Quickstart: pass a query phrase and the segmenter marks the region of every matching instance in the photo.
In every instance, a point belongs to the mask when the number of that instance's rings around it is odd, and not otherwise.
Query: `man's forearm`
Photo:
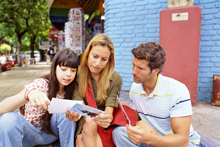
[[[160,147],[171,147],[169,146],[176,147],[186,147],[188,143],[189,139],[189,137],[183,135],[177,134],[168,135],[164,136],[152,134],[151,133],[150,138],[146,138],[145,142],[144,143],[148,145]]]

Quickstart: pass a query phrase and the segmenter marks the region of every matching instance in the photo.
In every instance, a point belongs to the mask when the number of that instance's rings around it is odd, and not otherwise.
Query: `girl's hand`
[[[32,106],[38,108],[36,107],[41,107],[39,108],[47,110],[49,108],[46,106],[50,105],[50,101],[49,99],[44,92],[41,92],[37,90],[31,90],[29,94],[28,95],[29,101],[31,102]]]
[[[73,121],[73,122],[77,121],[81,118],[81,114],[76,113],[68,110],[71,108],[69,108],[66,113],[66,117],[69,121]]]
[[[103,113],[105,114],[97,115],[97,116],[92,118],[94,122],[95,122],[100,126],[104,128],[108,128],[110,125],[113,119],[113,115],[108,113]]]

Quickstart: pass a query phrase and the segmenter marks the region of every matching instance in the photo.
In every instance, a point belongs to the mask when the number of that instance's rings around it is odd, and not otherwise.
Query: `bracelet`
[[[35,90],[35,88],[33,89],[28,90],[30,89],[27,89],[25,92],[24,97],[28,102],[29,100],[28,94],[33,90]]]
[[[28,95],[30,91],[30,90],[27,89],[25,92],[24,96],[25,100],[29,101]]]

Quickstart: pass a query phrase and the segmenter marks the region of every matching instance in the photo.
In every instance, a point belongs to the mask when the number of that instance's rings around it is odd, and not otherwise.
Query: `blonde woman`
[[[86,117],[81,117],[79,114],[68,111],[67,114],[67,118],[72,121],[78,121],[78,125],[76,133],[76,147],[88,147],[86,146],[102,147],[102,146],[106,147],[115,146],[111,137],[111,132],[109,137],[103,136],[105,134],[105,130],[102,128],[108,128],[113,120],[113,114],[114,108],[118,107],[117,96],[120,92],[122,84],[122,78],[118,73],[114,71],[115,64],[114,55],[114,47],[111,39],[107,36],[103,34],[99,34],[94,37],[90,42],[84,54],[84,57],[81,66],[80,72],[78,77],[79,89],[75,89],[73,96],[73,100],[79,99],[83,99],[86,105],[91,105],[89,101],[91,100],[95,102],[98,109],[105,111],[105,113],[101,115],[91,118]],[[94,96],[88,97],[87,93],[90,88]],[[112,142],[112,144],[108,142]]]

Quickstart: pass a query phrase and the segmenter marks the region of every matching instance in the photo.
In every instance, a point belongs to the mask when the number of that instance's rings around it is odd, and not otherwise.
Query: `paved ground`
[[[48,65],[44,62],[40,63],[35,64],[37,65],[29,65],[26,67],[16,67],[12,70],[0,73],[0,101],[1,101],[9,96],[13,95],[21,91],[22,90],[24,85],[29,83],[34,79],[49,73],[50,69],[50,65]],[[209,102],[199,101],[198,100],[197,105],[193,106],[193,111],[194,113],[192,117],[192,123],[195,130],[201,134],[216,142],[220,144],[220,107],[214,106],[212,106]],[[123,99],[122,100],[124,104],[128,104],[128,101],[127,101]],[[129,93],[125,91],[124,91],[124,93]]]
[[[3,98],[4,100],[4,97],[16,94],[22,90],[24,85],[29,83],[34,79],[38,77],[42,76],[49,73],[50,69],[50,65],[48,65],[44,62],[42,63],[38,63],[35,65],[29,65],[26,67],[15,67],[11,70],[0,73],[0,102]]]

